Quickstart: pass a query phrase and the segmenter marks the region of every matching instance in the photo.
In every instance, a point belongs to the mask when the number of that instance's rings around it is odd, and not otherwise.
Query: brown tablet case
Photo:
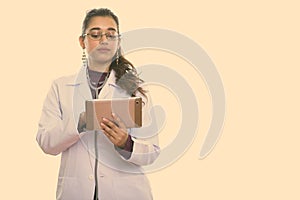
[[[103,116],[108,119],[113,120],[112,113],[115,113],[124,123],[127,128],[140,127],[142,126],[142,101],[141,97],[128,97],[130,98],[108,99],[95,99],[86,101],[86,130],[101,130],[100,124],[102,121]]]

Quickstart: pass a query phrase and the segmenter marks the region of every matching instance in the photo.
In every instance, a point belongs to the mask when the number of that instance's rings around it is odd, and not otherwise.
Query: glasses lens
[[[111,40],[112,41],[117,39],[118,35],[114,32],[109,32],[105,34],[107,39],[107,40]]]
[[[93,40],[100,40],[101,38],[101,32],[99,31],[90,31],[88,34],[89,37]]]
[[[87,35],[88,35],[90,39],[94,40],[98,40],[97,41],[102,39],[102,36],[105,35],[107,39],[107,40],[112,41],[116,40],[118,38],[118,34],[114,31],[110,31],[105,33],[100,32],[102,31],[95,30],[90,31]]]

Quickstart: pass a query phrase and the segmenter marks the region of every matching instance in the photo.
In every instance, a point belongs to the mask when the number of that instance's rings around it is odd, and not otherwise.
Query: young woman
[[[108,9],[93,9],[87,13],[83,22],[82,31],[79,42],[83,50],[83,57],[84,65],[76,75],[59,78],[54,81],[44,103],[37,136],[37,142],[45,153],[53,155],[61,154],[61,161],[59,173],[56,197],[61,200],[90,200],[94,199],[109,200],[145,200],[152,199],[151,188],[141,166],[152,164],[158,156],[160,151],[156,134],[157,129],[155,125],[155,121],[150,113],[151,106],[148,94],[141,86],[142,81],[138,76],[134,67],[122,54],[120,43],[119,22],[117,16]],[[96,131],[88,131],[84,130],[85,120],[85,101],[94,98],[108,99],[115,98],[126,98],[140,95],[143,100],[143,127],[127,129],[121,119],[112,113],[113,121],[104,118],[100,125],[102,130]]]

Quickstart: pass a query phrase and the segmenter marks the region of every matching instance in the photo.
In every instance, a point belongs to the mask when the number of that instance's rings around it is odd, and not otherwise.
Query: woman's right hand
[[[87,113],[84,112],[80,113],[78,124],[78,125],[77,129],[79,133],[84,132],[86,128],[86,114]]]

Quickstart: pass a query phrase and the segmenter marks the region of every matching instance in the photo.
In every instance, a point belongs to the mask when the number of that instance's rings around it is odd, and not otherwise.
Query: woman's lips
[[[97,51],[102,52],[109,52],[111,50],[107,48],[98,48]]]

